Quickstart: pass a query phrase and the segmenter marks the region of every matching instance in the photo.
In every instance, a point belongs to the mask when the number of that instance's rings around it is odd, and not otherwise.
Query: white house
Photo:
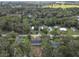
[[[49,32],[52,31],[52,27],[48,27],[48,30]]]
[[[76,31],[76,28],[72,27],[71,28],[72,31]]]
[[[77,16],[77,20],[79,21],[79,16]]]
[[[64,28],[59,28],[60,31],[67,31],[67,28],[66,28],[62,27]]]
[[[55,35],[51,35],[50,33],[49,37],[52,39],[54,36]]]
[[[45,28],[49,28],[47,26],[43,25],[44,26],[39,26],[39,30],[42,29],[43,30]]]
[[[79,16],[76,17],[79,18]]]
[[[79,19],[77,19],[78,20],[79,22]]]
[[[41,25],[40,29],[44,29],[43,25],[42,27]]]
[[[59,26],[54,26],[54,28],[59,28]]]
[[[33,16],[30,14],[26,15],[30,18]]]
[[[44,29],[44,26],[39,26],[39,31]]]

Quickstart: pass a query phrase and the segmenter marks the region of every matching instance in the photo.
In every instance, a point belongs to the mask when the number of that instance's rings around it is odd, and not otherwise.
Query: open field
[[[79,5],[73,5],[61,4],[53,4],[45,6],[48,8],[64,8],[62,9],[71,8],[79,8]]]

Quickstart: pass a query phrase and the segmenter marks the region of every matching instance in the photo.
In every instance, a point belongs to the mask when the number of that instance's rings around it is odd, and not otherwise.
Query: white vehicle
[[[59,26],[54,26],[54,28],[59,28]]]

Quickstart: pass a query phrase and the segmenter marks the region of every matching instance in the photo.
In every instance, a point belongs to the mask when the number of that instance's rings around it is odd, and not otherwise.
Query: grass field
[[[57,4],[54,4],[46,6],[49,8],[64,8],[62,9],[69,8],[79,8],[79,5],[70,5],[60,4],[62,5]]]

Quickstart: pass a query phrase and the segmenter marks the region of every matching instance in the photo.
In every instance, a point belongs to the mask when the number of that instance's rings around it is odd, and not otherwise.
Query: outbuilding
[[[79,21],[79,16],[77,16],[77,20]]]
[[[67,28],[66,28],[62,27],[64,28],[59,28],[60,31],[67,31]]]

